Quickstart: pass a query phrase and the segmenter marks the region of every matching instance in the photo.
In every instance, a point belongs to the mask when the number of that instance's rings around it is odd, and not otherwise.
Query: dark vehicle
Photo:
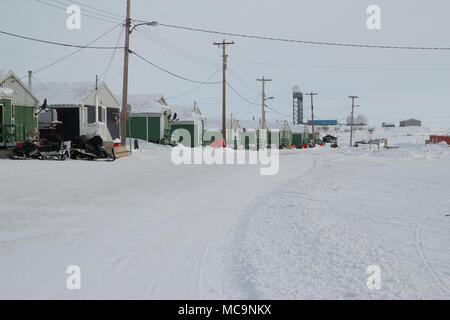
[[[114,161],[116,158],[114,153],[114,149],[112,149],[111,154],[108,153],[104,146],[102,138],[99,136],[95,136],[89,139],[84,135],[73,140],[71,145],[70,154],[71,159],[78,160],[101,160]]]
[[[60,140],[58,136],[54,136],[47,139],[48,140],[41,141],[41,145],[38,145],[31,141],[27,141],[23,143],[19,143],[16,148],[13,149],[9,156],[11,159],[18,160],[34,159],[43,160],[66,160],[69,155],[66,145]]]
[[[337,138],[331,135],[327,135],[322,138],[322,141],[325,143],[337,144],[337,140],[338,140]]]

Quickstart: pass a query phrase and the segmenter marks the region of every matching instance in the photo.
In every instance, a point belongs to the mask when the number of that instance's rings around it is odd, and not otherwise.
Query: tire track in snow
[[[417,253],[431,277],[433,278],[435,282],[444,292],[448,292],[448,289],[443,283],[440,276],[439,277],[440,273],[433,268],[431,263],[425,252],[423,244],[422,235],[424,226],[426,221],[431,215],[433,211],[429,211],[428,213],[423,216],[420,222],[415,229],[414,237],[416,248]]]

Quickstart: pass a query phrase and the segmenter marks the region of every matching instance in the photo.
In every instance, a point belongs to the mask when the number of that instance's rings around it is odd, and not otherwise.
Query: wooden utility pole
[[[350,96],[348,97],[352,99],[352,107],[351,120],[351,124],[350,141],[350,147],[354,146],[353,145],[353,133],[354,117],[355,99],[359,98],[356,96]]]
[[[262,82],[262,112],[261,125],[262,129],[264,129],[266,128],[265,111],[265,103],[266,99],[265,92],[265,84],[266,82],[270,82],[273,80],[271,79],[267,79],[263,77],[256,80]]]
[[[314,108],[313,97],[319,94],[317,93],[310,92],[312,93],[310,93],[305,94],[311,97],[311,107],[312,129],[312,145],[315,146],[315,133],[314,116]]]
[[[223,89],[222,96],[222,132],[224,143],[225,148],[226,146],[226,77],[227,61],[226,46],[229,45],[234,44],[234,42],[227,42],[224,40],[221,42],[214,42],[213,45],[217,45],[218,47],[222,46],[223,52],[223,86],[222,91]]]
[[[125,27],[125,38],[124,59],[123,82],[122,105],[122,124],[121,145],[126,147],[127,122],[128,114],[128,63],[130,50],[129,49],[129,45],[131,22],[130,14],[131,12],[131,0],[127,0],[127,9]]]

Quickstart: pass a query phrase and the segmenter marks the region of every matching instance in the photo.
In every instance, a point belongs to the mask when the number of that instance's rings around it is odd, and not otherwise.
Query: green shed
[[[203,142],[203,138],[204,130],[205,119],[195,102],[193,107],[171,107],[172,116],[171,127],[171,140],[176,143],[179,142],[188,147],[194,147],[201,146]],[[191,140],[185,139],[184,135],[187,135],[188,132]]]
[[[4,71],[0,70],[0,146],[11,146],[16,144],[17,142],[29,139],[37,139],[38,135],[37,126],[37,114],[38,100],[27,87],[23,84],[18,76],[13,71]]]
[[[130,95],[128,98],[128,103],[130,106],[130,112],[127,125],[127,136],[135,139],[139,139],[154,143],[165,143],[170,141],[170,124],[171,110],[163,96],[158,94],[154,95]]]

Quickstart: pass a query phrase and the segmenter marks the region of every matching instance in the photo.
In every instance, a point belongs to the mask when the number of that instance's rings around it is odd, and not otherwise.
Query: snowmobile
[[[54,141],[47,141],[46,143],[39,146],[31,141],[26,141],[23,143],[19,143],[12,151],[9,155],[9,158],[15,160],[26,160],[30,159],[47,160],[66,160],[69,155],[66,145],[62,142]]]
[[[103,144],[103,139],[99,136],[95,136],[89,139],[87,136],[83,135],[73,140],[71,145],[70,154],[71,159],[78,160],[101,160],[112,161],[116,160],[113,148],[111,156],[106,150]]]

